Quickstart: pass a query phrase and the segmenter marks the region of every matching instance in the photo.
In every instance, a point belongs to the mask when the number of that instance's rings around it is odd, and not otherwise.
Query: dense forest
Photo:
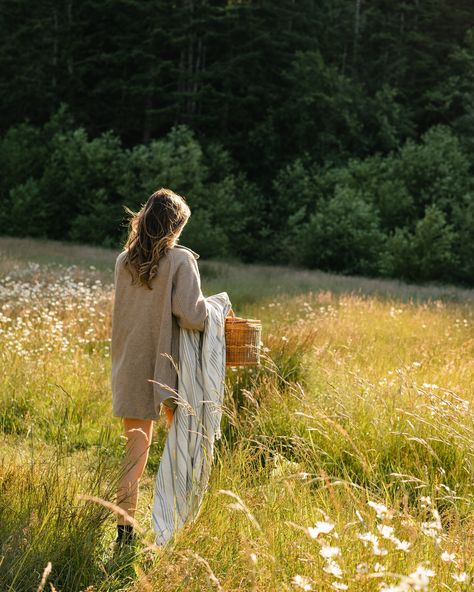
[[[447,281],[474,286],[474,5],[471,0],[278,0],[177,0],[3,0],[0,6],[0,60],[2,109],[0,115],[0,221],[3,234],[71,240],[119,247],[126,231],[123,205],[137,209],[151,192],[164,185],[187,197],[193,214],[180,240],[205,256],[305,266],[344,273],[397,277],[412,281]]]

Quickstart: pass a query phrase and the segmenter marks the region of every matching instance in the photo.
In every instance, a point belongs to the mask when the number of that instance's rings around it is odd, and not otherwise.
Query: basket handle
[[[227,316],[230,316],[235,317],[235,314],[232,308],[232,306],[229,311]]]

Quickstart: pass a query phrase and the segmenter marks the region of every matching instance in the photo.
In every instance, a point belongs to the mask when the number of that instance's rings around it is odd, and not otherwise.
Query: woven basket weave
[[[225,320],[226,361],[226,366],[257,365],[260,363],[260,346],[262,325],[260,320],[236,317],[232,308]]]

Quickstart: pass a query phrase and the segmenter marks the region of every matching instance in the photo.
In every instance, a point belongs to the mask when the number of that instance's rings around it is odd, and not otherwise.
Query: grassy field
[[[135,553],[114,559],[115,516],[106,506],[80,496],[95,496],[112,503],[124,444],[120,420],[111,416],[110,369],[110,337],[115,251],[43,241],[0,238],[0,450],[0,592],[50,591],[233,591],[336,590],[401,592],[414,590],[465,591],[474,589],[474,499],[474,292],[447,286],[421,286],[274,267],[199,260],[204,295],[227,290],[237,315],[262,319],[264,350],[260,368],[227,370],[222,440],[217,442],[210,486],[197,520],[180,531],[174,547],[165,553],[146,548],[153,539],[150,520],[154,479],[166,437],[164,418],[157,422],[149,463],[141,487],[140,507],[136,517],[144,530]]]

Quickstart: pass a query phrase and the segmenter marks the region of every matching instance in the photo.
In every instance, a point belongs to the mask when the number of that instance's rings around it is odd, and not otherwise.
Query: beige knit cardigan
[[[178,376],[174,363],[179,369],[179,327],[203,331],[208,312],[202,290],[197,260],[200,256],[189,248],[176,244],[159,260],[158,271],[151,284],[151,290],[146,286],[132,285],[130,273],[124,264],[125,249],[118,255],[115,266],[114,293],[112,324],[111,355],[112,367],[111,378],[113,409],[113,416],[155,420],[159,417],[161,404],[175,408],[174,395],[178,385]]]

